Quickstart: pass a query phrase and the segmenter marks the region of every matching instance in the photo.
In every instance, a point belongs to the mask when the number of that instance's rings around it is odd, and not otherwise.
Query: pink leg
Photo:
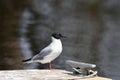
[[[52,63],[48,63],[49,70],[51,70],[52,69],[51,64]]]
[[[49,70],[54,70],[56,69],[52,68],[51,63],[52,62],[48,63]]]

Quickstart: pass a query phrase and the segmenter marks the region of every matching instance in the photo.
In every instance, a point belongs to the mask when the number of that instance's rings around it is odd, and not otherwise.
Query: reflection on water
[[[29,41],[29,39],[27,35],[28,35],[28,27],[30,27],[30,24],[34,24],[34,21],[31,19],[33,19],[33,15],[32,14],[29,10],[29,9],[26,8],[23,12],[22,17],[21,15],[20,28],[20,44],[22,51],[22,53],[24,57],[24,59],[28,59],[32,57],[33,55],[33,53],[31,49],[31,45]],[[33,64],[25,66],[25,68],[29,69],[30,68],[36,68],[37,64]]]
[[[19,40],[18,25],[19,19],[21,11],[21,10],[24,5],[21,4],[26,4],[27,2],[27,0],[26,1],[16,0],[18,1],[10,0],[11,1],[7,0],[9,1],[4,0],[0,0],[0,70],[3,69],[1,70],[6,69],[4,70],[9,69],[22,69],[23,67],[22,62],[21,64],[22,57],[20,48],[18,38]]]

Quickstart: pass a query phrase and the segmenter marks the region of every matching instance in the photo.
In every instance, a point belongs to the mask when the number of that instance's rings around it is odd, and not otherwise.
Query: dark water
[[[63,45],[63,50],[62,54],[59,58],[54,61],[52,65],[56,68],[66,69],[70,69],[70,67],[65,64],[65,60],[69,60],[67,59],[73,60],[86,62],[91,63],[93,63],[97,65],[98,75],[112,78],[115,80],[119,80],[120,78],[120,71],[119,73],[120,67],[119,63],[120,57],[120,53],[119,55],[120,49],[120,42],[119,44],[120,38],[120,1],[118,0],[33,0],[35,1],[31,1],[32,7],[25,7],[21,14],[18,31],[21,35],[17,38],[20,44],[19,47],[21,47],[21,52],[19,52],[23,55],[23,59],[29,58],[37,53],[43,48],[50,43],[51,39],[50,38],[51,33],[54,32],[60,32],[65,35],[69,37],[65,39],[62,39]],[[36,68],[46,68],[46,65],[31,64],[29,65],[24,66],[25,69]]]

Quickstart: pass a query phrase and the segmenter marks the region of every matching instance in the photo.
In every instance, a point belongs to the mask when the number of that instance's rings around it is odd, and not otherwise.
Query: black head
[[[57,39],[65,38],[66,37],[59,33],[53,33],[52,36],[53,37]]]

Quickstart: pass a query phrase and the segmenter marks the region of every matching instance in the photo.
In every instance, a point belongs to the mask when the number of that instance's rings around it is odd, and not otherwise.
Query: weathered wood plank
[[[0,71],[0,80],[113,80],[111,79],[105,78],[96,76],[96,77],[81,79],[79,78],[81,77],[71,75],[72,73],[68,71],[62,70],[40,70],[35,69],[31,70],[11,70],[7,71],[9,70],[5,71]]]

